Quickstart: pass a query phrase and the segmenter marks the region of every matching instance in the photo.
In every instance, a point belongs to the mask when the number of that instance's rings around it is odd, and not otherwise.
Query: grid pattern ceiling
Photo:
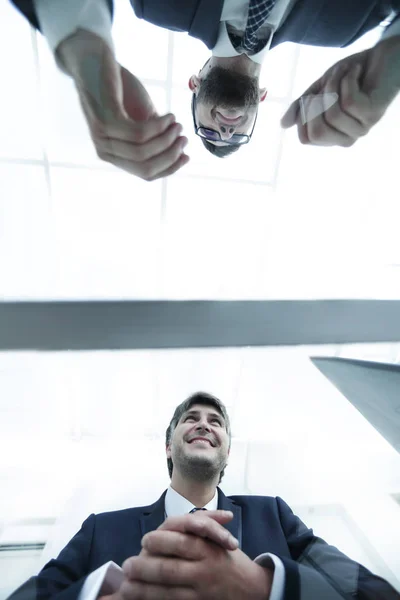
[[[393,124],[400,112],[399,100],[370,134],[350,149],[311,148],[300,145],[295,131],[283,132],[278,122],[288,104],[333,62],[376,41],[380,32],[373,31],[350,49],[321,49],[285,44],[270,52],[261,77],[270,92],[261,110],[253,142],[224,161],[208,154],[192,131],[188,77],[197,72],[208,56],[202,43],[183,34],[173,34],[136,19],[127,1],[116,2],[114,34],[118,59],[143,80],[160,111],[174,111],[189,139],[190,164],[176,176],[149,185],[100,161],[94,152],[71,80],[58,71],[44,40],[33,32],[8,2],[0,7],[0,51],[13,60],[3,61],[3,81],[7,82],[0,99],[0,256],[0,290],[0,298],[230,298],[399,297],[398,271],[391,265],[400,263],[397,230],[397,138]]]

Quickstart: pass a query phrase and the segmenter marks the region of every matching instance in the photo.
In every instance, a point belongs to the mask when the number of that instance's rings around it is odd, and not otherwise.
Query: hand
[[[287,128],[297,125],[300,143],[324,146],[351,146],[361,137],[367,134],[373,125],[379,121],[392,101],[400,90],[400,36],[394,36],[378,43],[375,47],[343,59],[330,68],[325,74],[304,92],[300,98],[293,102],[281,120],[282,127]]]
[[[213,511],[207,511],[206,517],[202,511],[177,517],[172,517],[168,518],[159,526],[158,530],[165,530],[172,531],[194,535],[204,538],[219,545],[227,550],[235,550],[238,546],[238,542],[223,525],[232,520],[234,514],[230,511],[217,510]],[[103,596],[98,600],[124,600],[125,596],[121,596],[120,590],[111,595]],[[148,557],[149,553],[144,546],[144,542],[146,535],[141,542],[143,547],[140,556],[143,557]],[[124,581],[129,582],[126,576]]]
[[[272,586],[272,575],[271,571],[255,563],[239,549],[227,549],[229,538],[226,531],[222,532],[223,527],[216,522],[215,515],[197,514],[167,520],[159,529],[145,535],[142,541],[143,550],[139,556],[127,559],[123,565],[125,579],[120,588],[118,600],[231,600],[246,598],[246,600],[267,600]]]
[[[238,548],[238,542],[223,525],[231,521],[233,517],[232,511],[216,510],[213,511],[209,510],[207,512],[201,511],[177,517],[169,517],[159,526],[158,530],[165,530],[179,532],[182,534],[189,534],[204,538],[228,550],[234,550]],[[143,541],[146,537],[145,535],[141,543],[144,548]]]
[[[94,145],[100,158],[122,169],[149,181],[173,174],[188,162],[189,157],[182,152],[187,142],[187,138],[180,136],[183,127],[176,122],[172,114],[158,116],[148,93],[139,80],[116,61],[113,52],[101,38],[84,30],[79,31],[63,41],[57,49],[57,54],[68,72],[74,80]]]

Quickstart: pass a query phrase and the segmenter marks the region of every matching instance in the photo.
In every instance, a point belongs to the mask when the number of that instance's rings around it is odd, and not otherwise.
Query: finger
[[[366,97],[361,93],[359,83],[359,77],[361,73],[361,65],[357,64],[344,75],[340,83],[340,103],[342,110],[357,118],[357,114],[351,111],[361,102],[365,103]]]
[[[332,68],[324,75],[325,85],[321,86],[319,94],[311,93],[305,93],[300,99],[300,110],[301,122],[304,126],[311,121],[319,117],[333,106],[336,105],[339,98],[340,83],[345,71],[344,65],[339,63]]]
[[[338,65],[332,72],[331,76],[326,83],[325,91],[321,96],[337,94],[340,100],[334,103],[330,108],[326,108],[324,103],[324,109],[319,117],[308,120],[306,133],[309,143],[322,146],[331,146],[335,145],[345,147],[351,146],[358,138],[366,133],[364,126],[352,115],[347,113],[343,108],[342,97],[344,84],[346,94],[351,93],[346,87],[350,86],[351,90],[355,92],[355,84],[353,69],[346,71],[346,65]],[[300,136],[305,134],[300,132]]]
[[[198,578],[199,564],[197,561],[187,561],[181,558],[163,557],[150,555],[145,557],[140,556],[130,557],[124,562],[122,566],[125,577],[130,580],[162,585],[189,586]]]
[[[174,123],[162,134],[141,145],[141,149],[139,153],[141,160],[148,160],[155,156],[159,155],[171,147],[181,134],[182,130],[182,125],[178,123]],[[181,137],[181,141],[188,140],[184,137]]]
[[[367,133],[369,129],[362,121],[362,115],[367,109],[368,99],[359,91],[358,78],[361,71],[361,67],[358,64],[343,76],[340,82],[339,102],[330,109],[325,112],[325,120],[330,126],[347,135],[355,141],[356,140]]]
[[[300,98],[293,103],[281,120],[281,124],[283,128],[287,128],[297,123],[304,125],[313,119],[317,117],[336,103],[339,97],[337,93],[324,92],[317,94],[308,94],[304,93]]]
[[[301,96],[292,103],[289,107],[286,112],[281,119],[281,126],[286,129],[291,127],[296,124],[301,116],[301,103],[303,98],[307,96],[311,96],[318,95],[323,87],[323,82],[326,75],[325,73],[322,77],[317,80],[306,89]]]
[[[145,120],[157,115],[154,105],[147,91],[139,80],[124,67],[120,65],[120,70],[123,89],[123,102],[124,108],[129,117],[137,121]]]
[[[145,121],[132,121],[133,129],[132,133],[134,137],[133,141],[137,143],[144,143],[163,134],[175,121],[175,116],[171,114],[168,114],[161,117],[155,116]]]
[[[125,580],[121,586],[119,592],[121,596],[121,600],[197,600],[196,592],[193,588],[184,586],[164,586],[140,582],[141,581],[131,581]]]
[[[143,121],[134,121],[121,114],[101,119],[95,119],[85,111],[85,107],[83,107],[88,123],[91,135],[94,141],[105,139],[113,139],[138,144],[142,144],[152,139],[161,135],[169,129],[176,121],[174,115],[168,114],[161,117],[155,116]]]
[[[366,134],[371,126],[370,119],[371,108],[370,99],[360,88],[360,78],[362,71],[362,66],[358,64],[342,79],[341,86],[340,103],[344,112],[356,119],[365,132]]]
[[[326,71],[323,76],[318,79],[310,86],[303,93],[289,108],[283,116],[281,120],[281,127],[286,128],[300,124],[304,125],[309,121],[319,115],[329,106],[336,101],[337,95],[333,97],[324,95],[325,87],[327,81],[332,75],[333,71],[339,71],[343,72],[343,63],[339,63]],[[308,139],[305,131],[299,133],[299,138],[300,136],[305,144]]]
[[[292,103],[282,117],[280,123],[282,128],[286,129],[291,127],[296,124],[300,111],[300,98]]]
[[[143,168],[145,173],[144,178],[148,181],[152,181],[160,178],[162,173],[171,168],[176,166],[176,164],[180,159],[184,149],[188,142],[187,138],[183,137],[180,137],[167,149],[162,153],[149,159],[140,165]],[[173,168],[174,173],[177,169]]]
[[[174,173],[179,167],[177,163],[183,165],[180,161],[186,138],[178,138],[171,147],[159,155],[151,158],[143,162],[136,162],[131,160],[119,158],[113,155],[106,153],[102,154],[101,158],[119,168],[150,182],[162,177],[164,172],[171,170]]]
[[[331,146],[335,145],[348,146],[352,144],[354,140],[345,132],[336,126],[340,121],[341,111],[339,103],[335,101],[332,106],[332,95],[336,100],[339,95],[338,93],[345,68],[343,64],[337,64],[330,72],[328,77],[326,78],[325,85],[320,94],[313,96],[304,96],[302,102],[302,108],[301,121],[297,120],[298,128],[298,136],[301,143],[323,146]],[[330,110],[331,120],[327,120],[326,115]],[[331,99],[327,102],[326,96]],[[336,119],[331,119],[333,114]],[[325,107],[330,107],[327,111]]]
[[[338,102],[339,95],[335,93],[322,92],[321,94],[304,96],[300,98],[300,112],[298,118],[298,124],[304,125],[321,115]]]
[[[166,529],[183,533],[190,533],[197,536],[208,539],[212,541],[220,546],[229,550],[235,550],[238,546],[238,542],[223,525],[232,520],[233,514],[229,511],[207,511],[207,515],[204,515],[203,510],[194,515],[185,515],[182,517],[174,517],[166,519],[159,529]]]
[[[172,175],[183,167],[189,162],[190,158],[189,156],[184,153],[183,153],[174,164],[164,171],[158,174],[157,179],[159,179]]]
[[[227,523],[231,521],[233,517],[232,511],[228,511],[220,509],[215,510],[197,511],[194,513],[176,517],[169,517],[160,525],[159,529],[168,528],[167,524],[171,523],[173,524],[177,523],[178,524],[182,521],[186,527],[186,523],[192,523],[191,518],[200,518],[204,516],[209,518],[218,523],[223,524]]]
[[[355,139],[344,133],[328,123],[325,118],[325,113],[318,118],[305,125],[298,125],[298,136],[301,143],[307,145],[314,145],[324,147],[336,146],[349,147],[355,142]]]
[[[155,530],[145,535],[142,539],[142,546],[149,554],[183,558],[187,560],[200,560],[206,557],[210,550],[210,542],[196,535],[167,530]]]
[[[118,159],[130,160],[134,162],[143,162],[165,151],[175,142],[182,130],[182,126],[174,122],[164,133],[150,141],[140,144],[109,137],[103,137],[93,140],[95,144],[98,155],[101,159],[103,155],[111,155]]]

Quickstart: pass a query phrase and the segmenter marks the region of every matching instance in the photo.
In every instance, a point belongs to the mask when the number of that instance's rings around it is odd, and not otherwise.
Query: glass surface
[[[266,101],[260,106],[252,140],[228,158],[218,159],[207,152],[193,130],[188,79],[197,74],[211,54],[202,43],[184,33],[167,31],[135,17],[128,1],[116,0],[113,34],[117,59],[143,82],[159,114],[174,113],[188,139],[189,164],[175,175],[149,183],[113,167],[96,155],[73,82],[59,70],[44,38],[30,27],[9,2],[0,4],[0,46],[2,81],[0,100],[0,301],[43,300],[180,299],[400,299],[399,172],[400,95],[375,127],[350,148],[316,147],[300,144],[296,129],[283,130],[279,121],[289,105],[338,60],[376,45],[383,31],[382,25],[346,48],[323,48],[285,43],[268,53],[259,81],[269,89]],[[212,349],[121,352],[0,352],[0,600],[37,571],[65,545],[90,513],[154,502],[169,483],[164,451],[165,431],[176,405],[192,392],[203,390],[221,397],[230,412],[233,432],[232,451],[222,488],[225,493],[280,496],[322,537],[400,589],[400,454],[308,360],[314,354],[400,364],[400,343],[325,347]],[[400,403],[393,406],[393,421],[400,414]]]

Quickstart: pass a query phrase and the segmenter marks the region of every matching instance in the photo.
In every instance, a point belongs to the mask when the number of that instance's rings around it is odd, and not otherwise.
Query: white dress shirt
[[[222,11],[218,37],[216,44],[212,50],[213,55],[219,57],[231,57],[240,55],[233,46],[229,38],[228,29],[242,37],[245,30],[247,20],[249,3],[248,0],[225,0]],[[297,0],[277,0],[274,7],[263,26],[258,30],[257,35],[258,39],[265,41],[265,46],[256,54],[249,54],[246,52],[250,59],[257,63],[262,64],[266,54],[269,50],[274,32],[280,27],[293,7]]]
[[[95,600],[100,597],[117,591],[123,579],[122,570],[116,563],[110,561],[99,568],[88,576],[80,593],[78,600]],[[263,566],[274,568],[273,582],[270,595],[268,600],[281,600],[283,597],[285,581],[285,571],[282,561],[276,556],[270,553],[266,553],[256,557],[255,562]],[[165,501],[165,511],[167,517],[178,516],[189,513],[195,507],[193,504],[170,487],[169,487],[166,494]],[[196,507],[210,510],[216,510],[218,503],[218,492],[216,491],[215,495],[211,501],[203,507]]]

